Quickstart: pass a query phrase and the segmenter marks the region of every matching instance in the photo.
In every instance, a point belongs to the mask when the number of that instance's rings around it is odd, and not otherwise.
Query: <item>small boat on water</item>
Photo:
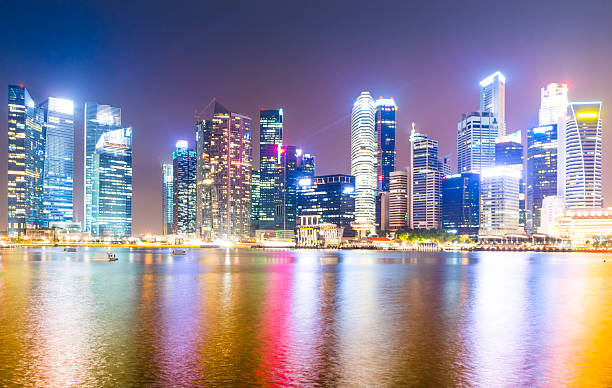
[[[185,255],[186,253],[186,251],[181,249],[173,249],[171,252],[172,255]]]
[[[108,251],[107,254],[108,261],[118,261],[118,259],[115,253],[110,251]]]
[[[65,247],[64,250],[64,252],[76,252],[77,250],[77,248],[75,247]]]

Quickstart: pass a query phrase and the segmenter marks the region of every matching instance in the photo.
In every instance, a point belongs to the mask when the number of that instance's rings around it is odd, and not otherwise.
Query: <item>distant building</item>
[[[519,185],[519,227],[524,230],[526,223],[526,218],[525,181],[523,171],[523,157],[524,149],[522,144],[521,131],[519,130],[496,139],[495,150],[495,166],[506,166],[514,168],[521,172],[521,179]]]
[[[568,84],[550,83],[541,89],[541,103],[539,111],[539,126],[558,125],[563,121],[567,112],[567,107],[569,103],[568,96]]]
[[[196,230],[196,161],[197,159],[196,152],[188,148],[188,142],[185,140],[180,140],[176,142],[176,149],[173,153],[173,202],[172,230],[173,234],[194,234]]]
[[[552,235],[569,241],[573,248],[593,245],[599,239],[608,240],[612,234],[612,208],[585,208],[583,209],[567,209],[564,214],[556,219],[552,229]]]
[[[281,162],[283,139],[283,108],[278,109],[261,110],[259,122],[260,128],[260,142],[259,187],[260,193],[259,216],[259,227],[265,229],[276,229],[279,216],[275,214],[277,213],[281,200],[284,172],[282,171]]]
[[[459,173],[470,172],[479,173],[484,169],[495,166],[495,142],[499,132],[498,127],[497,120],[493,114],[489,112],[471,112],[473,113],[463,115],[462,119],[457,126],[457,165]]]
[[[480,221],[480,175],[472,173],[461,173],[463,174],[447,175],[442,180],[442,226],[445,231],[461,236],[468,236],[474,240],[478,236]]]
[[[481,196],[481,218],[479,235],[502,235],[516,233],[522,233],[519,223],[520,218],[519,211],[519,189],[521,177],[521,171],[511,166],[496,166],[482,171],[480,188]]]
[[[541,214],[543,202],[547,196],[557,196],[557,167],[558,143],[557,124],[549,124],[529,129],[527,136],[527,184],[526,193],[527,213],[529,214],[528,229],[532,232],[537,232],[541,224]]]
[[[438,159],[438,142],[427,137],[427,135],[416,132],[415,127],[413,122],[410,139],[411,145],[411,150],[410,185],[411,189],[410,196],[410,227],[413,229],[439,229],[441,226],[441,183],[440,162]]]
[[[547,196],[543,198],[540,216],[540,226],[536,232],[552,236],[556,236],[557,233],[555,229],[559,218],[565,214],[565,203],[562,196]]]
[[[377,165],[378,163],[378,191],[389,191],[389,185],[390,173],[395,171],[395,158],[396,152],[395,148],[396,138],[396,115],[397,107],[393,98],[381,98],[375,101],[375,128],[377,136],[378,152]]]
[[[197,180],[196,225],[197,233],[202,239],[210,241],[221,240],[239,240],[250,236],[251,209],[252,161],[251,129],[252,121],[250,117],[232,112],[216,101],[211,119],[201,119],[196,123],[197,163]]]
[[[603,207],[602,186],[602,137],[601,102],[574,102],[569,104],[568,111],[568,116],[565,122],[565,188],[563,192],[566,205],[568,209],[587,208],[599,208]]]
[[[260,201],[261,197],[260,192],[260,171],[256,169],[252,169],[252,179],[251,202],[251,224],[252,234],[254,234],[254,231],[259,228],[259,223]]]
[[[341,244],[343,235],[343,228],[331,223],[325,222],[320,222],[321,215],[300,215],[296,230],[297,230],[296,237],[298,247],[315,247],[336,248]]]
[[[45,148],[43,190],[43,210],[44,224],[47,228],[50,224],[58,223],[67,224],[73,222],[73,193],[74,173],[73,169],[74,149],[74,104],[72,100],[50,97],[40,105],[44,115]]]
[[[14,237],[23,236],[26,229],[42,227],[44,223],[43,214],[43,178],[45,143],[43,124],[44,120],[43,110],[39,108],[23,85],[9,85],[8,90],[8,227],[9,236]]]
[[[173,181],[174,177],[173,168],[173,164],[168,164],[164,163],[162,166],[162,234],[167,235],[172,233],[173,217],[173,198],[174,194],[173,189]]]
[[[132,232],[132,128],[128,127],[105,132],[100,136],[91,159],[91,192],[92,196],[91,207],[91,235],[97,237],[130,237]]]
[[[480,83],[480,112],[490,112],[497,118],[498,126],[498,136],[504,136],[506,133],[505,108],[505,89],[506,79],[499,71],[482,80]]]
[[[409,224],[409,206],[410,202],[409,195],[409,180],[410,174],[408,170],[402,170],[398,171],[390,172],[390,178],[388,198],[388,224],[390,230],[398,230],[408,228]]]

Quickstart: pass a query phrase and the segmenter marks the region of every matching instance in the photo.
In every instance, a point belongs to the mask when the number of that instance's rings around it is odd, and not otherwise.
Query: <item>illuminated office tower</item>
[[[355,177],[355,224],[361,224],[361,230],[374,229],[376,211],[377,173],[377,143],[375,129],[375,107],[374,102],[369,92],[362,92],[353,105],[351,116],[351,175]]]
[[[506,78],[499,72],[497,72],[480,81],[480,112],[490,112],[497,118],[498,126],[498,136],[504,136],[506,132],[505,111],[505,88]]]
[[[282,195],[282,180],[283,174],[281,164],[281,155],[283,140],[283,109],[261,110],[259,123],[260,127],[260,163],[259,167],[260,177],[260,195],[259,218],[259,227],[263,229],[275,229],[277,225],[278,212]]]
[[[74,116],[74,104],[72,100],[51,97],[39,105],[44,114],[45,149],[43,188],[43,209],[44,225],[48,227],[65,225],[73,222],[73,185]]]
[[[603,207],[602,188],[602,121],[600,116],[602,102],[573,102],[568,105],[568,115],[565,121],[565,177],[566,181],[564,195],[565,203],[568,208],[599,208]]]
[[[308,153],[304,153],[301,157],[301,164],[300,169],[302,176],[307,177],[311,177],[311,178],[315,176],[315,172],[316,160],[315,155]],[[298,149],[298,152],[301,153],[301,150]]]
[[[556,124],[549,124],[529,129],[527,136],[527,173],[526,206],[529,217],[527,225],[530,232],[537,232],[541,224],[541,214],[544,198],[557,195],[557,178],[558,136]]]
[[[390,173],[395,171],[395,157],[396,153],[395,149],[396,133],[396,113],[397,107],[393,98],[380,98],[376,100],[375,107],[375,124],[378,147],[377,155],[378,173],[378,191],[389,191],[389,185]]]
[[[94,219],[92,204],[93,198],[93,185],[92,181],[93,167],[93,160],[97,145],[102,136],[107,132],[121,129],[121,112],[120,108],[94,103],[85,103],[84,132],[85,130],[84,167],[84,213],[83,229],[87,232],[91,232]]]
[[[172,233],[173,217],[173,181],[174,177],[173,168],[173,164],[164,163],[162,166],[162,234],[167,235]]]
[[[461,236],[467,236],[475,240],[478,235],[480,220],[480,178],[479,174],[469,173],[460,173],[462,174],[447,175],[442,178],[442,226],[445,231]]]
[[[498,128],[497,119],[489,112],[471,112],[473,113],[463,115],[462,119],[457,126],[457,164],[459,173],[471,172],[475,173],[479,173],[484,169],[495,166],[495,142],[498,135]]]
[[[411,152],[410,183],[411,191],[409,196],[411,206],[409,210],[410,228],[415,229],[436,229],[440,228],[441,222],[441,179],[440,167],[441,163],[438,159],[438,142],[429,138],[424,134],[416,132],[415,126],[413,122],[410,139],[411,145]]]
[[[220,240],[238,241],[250,236],[252,168],[252,147],[251,142],[252,120],[247,116],[232,112],[216,101],[211,120],[199,119],[196,125],[197,161],[196,185],[197,189],[196,214],[196,224],[197,234],[202,238],[209,241]]]
[[[388,198],[388,225],[390,230],[398,230],[407,228],[409,224],[409,173],[407,170],[391,171],[390,176]]]
[[[519,224],[520,220],[519,209],[519,189],[522,172],[512,166],[496,166],[482,171],[480,184],[481,218],[479,234],[484,236],[495,235],[502,235],[522,232]]]
[[[253,235],[255,230],[259,229],[259,220],[260,198],[260,171],[256,169],[252,169],[252,178],[251,201],[251,232]]]
[[[27,228],[34,228],[43,226],[44,222],[42,209],[43,201],[43,178],[45,142],[43,125],[44,121],[44,114],[42,109],[38,108],[25,87],[21,85],[8,85],[8,233],[12,237],[22,236]]]
[[[355,188],[354,177],[342,174],[337,174],[308,178],[303,178],[299,183],[299,190],[298,215],[321,215],[321,222],[328,222],[344,228],[344,236],[348,237],[354,234],[351,228],[351,224],[354,220],[355,202]]]
[[[524,229],[526,225],[526,211],[525,188],[525,184],[523,176],[523,158],[524,148],[522,144],[521,131],[519,130],[496,139],[495,150],[495,166],[507,166],[515,169],[520,172],[521,176],[519,184],[519,227]]]
[[[173,202],[172,230],[173,234],[193,234],[196,230],[196,213],[195,209],[196,191],[196,152],[188,148],[188,142],[185,140],[180,140],[176,142],[176,149],[173,153]]]
[[[91,158],[91,192],[92,196],[91,205],[91,232],[94,237],[130,237],[132,230],[132,128],[128,127],[107,131],[101,134],[96,144],[94,153]]]
[[[539,127],[553,124],[558,125],[564,118],[567,112],[567,107],[569,103],[568,98],[568,84],[550,83],[545,87],[541,89],[541,103],[539,113]]]

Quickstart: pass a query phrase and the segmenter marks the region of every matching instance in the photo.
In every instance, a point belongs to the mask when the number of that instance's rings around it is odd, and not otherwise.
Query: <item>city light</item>
[[[578,112],[577,115],[578,118],[583,118],[581,119],[588,118],[596,118],[598,117],[598,113],[596,112]]]
[[[187,149],[188,147],[188,141],[186,140],[177,140],[176,143],[176,148],[179,149]]]

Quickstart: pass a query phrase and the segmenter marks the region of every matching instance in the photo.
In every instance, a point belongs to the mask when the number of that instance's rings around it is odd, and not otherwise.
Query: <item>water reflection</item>
[[[358,251],[274,250],[206,249],[189,251],[185,256],[171,256],[168,250],[116,250],[121,261],[112,263],[89,260],[104,254],[105,249],[88,248],[69,254],[57,248],[2,250],[0,264],[0,382],[9,385],[79,386],[123,385],[193,386],[198,385],[340,385],[344,386],[461,385],[612,385],[612,303],[610,299],[612,267],[596,255],[501,253],[415,253]]]

